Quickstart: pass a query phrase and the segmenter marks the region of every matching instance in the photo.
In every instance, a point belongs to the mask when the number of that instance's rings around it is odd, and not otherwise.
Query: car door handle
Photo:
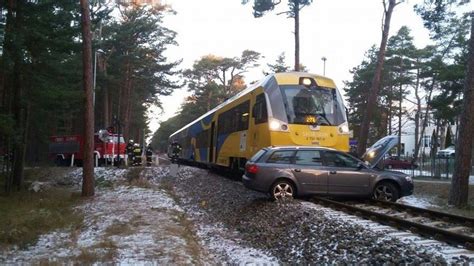
[[[295,172],[301,172],[301,169],[294,169]]]
[[[331,171],[328,173],[333,174],[337,174],[337,171]]]

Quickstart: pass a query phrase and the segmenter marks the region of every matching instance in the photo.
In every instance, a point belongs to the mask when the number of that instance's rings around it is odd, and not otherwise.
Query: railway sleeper
[[[425,223],[423,224],[425,225],[435,227],[446,223],[443,221],[433,221],[435,222]]]
[[[470,230],[471,228],[463,226],[455,226],[457,227],[445,228],[445,230],[452,232],[457,232],[461,231]]]

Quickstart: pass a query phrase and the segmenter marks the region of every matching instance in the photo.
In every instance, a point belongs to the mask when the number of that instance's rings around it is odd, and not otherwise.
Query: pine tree
[[[379,90],[380,86],[384,62],[385,54],[387,43],[390,25],[391,18],[394,8],[401,2],[396,2],[396,0],[388,0],[388,8],[385,0],[383,1],[384,9],[384,20],[383,25],[382,38],[378,54],[376,67],[369,92],[368,97],[367,106],[370,107],[375,105]],[[359,136],[358,143],[357,152],[360,157],[366,150],[368,135],[369,135],[370,123],[372,119],[373,108],[366,108],[365,112],[359,132]]]
[[[299,20],[301,10],[305,7],[311,5],[313,1],[311,0],[288,0],[288,10],[277,14],[286,14],[290,18],[294,19],[295,48],[295,54],[294,71],[301,71],[300,54],[300,18]],[[268,12],[274,10],[276,6],[281,3],[281,1],[267,0],[253,0],[253,14],[255,18],[261,17]],[[242,4],[247,4],[250,0],[242,0]]]

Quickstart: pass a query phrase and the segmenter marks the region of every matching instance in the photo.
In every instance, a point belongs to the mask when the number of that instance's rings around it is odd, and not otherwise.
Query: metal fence
[[[418,167],[414,169],[394,169],[392,170],[403,172],[412,176],[413,177],[423,177],[428,178],[447,179],[451,179],[454,171],[454,167],[455,157],[442,157],[432,158],[426,157],[424,158],[420,158],[417,163]],[[472,179],[474,180],[474,166],[471,166],[471,170],[470,174]]]

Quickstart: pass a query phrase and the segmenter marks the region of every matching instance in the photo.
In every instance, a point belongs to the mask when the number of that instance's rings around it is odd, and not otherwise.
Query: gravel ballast
[[[231,180],[210,172],[206,170],[181,166],[177,178],[168,178],[181,205],[197,224],[221,224],[230,232],[238,232],[234,236],[241,245],[263,251],[284,263],[368,263],[372,264],[391,263],[446,263],[443,257],[432,253],[417,246],[404,243],[399,240],[366,229],[359,225],[338,219],[328,218],[324,212],[314,207],[307,207],[299,200],[281,203],[273,202],[264,194],[246,189],[241,182]]]

